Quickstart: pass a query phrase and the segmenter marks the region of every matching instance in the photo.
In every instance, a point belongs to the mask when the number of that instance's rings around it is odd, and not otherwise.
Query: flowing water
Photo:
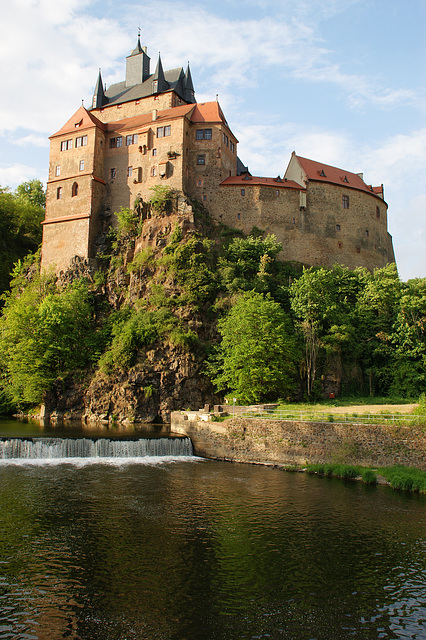
[[[324,479],[262,467],[202,460],[185,454],[88,457],[44,457],[47,449],[38,457],[0,459],[0,639],[45,640],[67,638],[86,640],[230,640],[268,638],[290,640],[320,640],[426,638],[426,498],[399,493],[386,488]],[[119,454],[141,440],[135,432],[123,443],[109,433],[85,434],[84,452],[94,446],[110,453],[109,445],[96,443],[115,439]],[[52,442],[33,443],[42,435],[25,424],[19,446],[50,447]],[[60,439],[60,432],[43,431],[49,440]],[[0,428],[4,444],[11,434]]]

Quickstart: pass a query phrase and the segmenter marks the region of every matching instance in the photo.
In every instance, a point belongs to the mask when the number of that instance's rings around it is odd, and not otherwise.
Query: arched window
[[[57,190],[57,199],[61,199],[62,197],[62,187],[58,187]]]
[[[72,186],[72,197],[77,196],[78,194],[78,183],[74,182]]]

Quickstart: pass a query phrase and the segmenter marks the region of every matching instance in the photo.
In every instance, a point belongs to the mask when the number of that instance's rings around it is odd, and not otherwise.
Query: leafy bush
[[[373,470],[369,469],[366,469],[362,470],[361,475],[363,482],[368,485],[373,485],[377,483],[377,475]]]
[[[169,210],[173,200],[174,192],[170,187],[163,185],[156,185],[150,188],[153,193],[149,201],[152,207],[156,212],[160,213],[164,213]]]

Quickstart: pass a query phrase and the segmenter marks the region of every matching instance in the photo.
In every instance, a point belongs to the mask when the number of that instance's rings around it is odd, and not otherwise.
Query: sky
[[[46,183],[49,157],[49,135],[59,130],[81,105],[90,106],[99,68],[106,85],[125,79],[125,57],[135,48],[139,26],[142,44],[147,46],[153,73],[160,51],[164,69],[190,65],[198,103],[218,99],[230,126],[239,141],[238,155],[254,176],[283,176],[293,150],[299,155],[356,173],[363,172],[365,181],[375,186],[383,183],[399,273],[403,280],[426,276],[426,0],[245,0],[244,4],[229,0],[152,0],[115,2],[111,0],[13,0],[2,14],[0,26],[0,186],[14,188],[23,181],[37,178]]]

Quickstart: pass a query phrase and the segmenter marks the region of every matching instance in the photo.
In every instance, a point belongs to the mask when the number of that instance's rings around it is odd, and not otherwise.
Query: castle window
[[[205,165],[205,155],[203,154],[197,156],[197,165]]]
[[[235,144],[232,142],[230,142],[230,149],[232,153],[235,153]]]
[[[154,165],[151,169],[151,176],[154,177],[156,176],[156,168]]]
[[[213,129],[210,128],[206,129],[198,129],[196,132],[196,138],[197,140],[201,140],[205,139],[208,140],[212,139],[212,130]]]
[[[126,146],[128,146],[132,144],[136,144],[138,141],[138,134],[134,134],[132,135],[127,135],[126,138]]]
[[[84,160],[80,160],[79,163],[79,171],[83,171],[85,167],[85,162]]]
[[[239,212],[237,215],[237,219],[240,220],[241,219],[241,215]]]
[[[276,196],[279,196],[280,194],[279,190],[276,190]]]
[[[74,124],[75,128],[79,128],[80,127],[82,123],[82,118],[80,121]]]
[[[336,224],[336,230],[338,233],[341,229],[341,228],[340,224]]]
[[[223,142],[227,147],[229,143],[229,141],[228,136],[224,133],[223,134]]]
[[[203,195],[203,201],[207,201],[207,195]]]
[[[369,235],[369,231],[370,230],[366,229],[364,234],[367,238]]]
[[[152,156],[156,156],[157,154],[157,150],[158,149],[154,148],[152,150]]]
[[[170,136],[171,134],[171,125],[167,125],[167,126],[158,127],[157,130],[157,138]]]
[[[338,242],[338,249],[340,249],[340,251],[343,247],[343,243],[342,242]]]
[[[72,149],[72,140],[61,141],[61,151]]]
[[[380,219],[380,207],[378,206],[376,206],[376,218],[379,219]]]
[[[344,195],[342,196],[342,200],[343,208],[345,209],[349,209],[349,197],[348,195]]]
[[[133,167],[129,166],[127,169],[127,177],[131,177],[133,173]]]
[[[152,91],[153,93],[157,93],[158,89],[158,81],[156,80],[152,82]]]
[[[111,168],[110,171],[110,179],[113,180],[116,178],[116,170],[115,168]]]
[[[71,192],[72,197],[74,197],[78,195],[78,185],[75,181],[72,186],[72,194]]]
[[[297,224],[296,223],[296,219],[294,217],[292,220],[293,225]]]
[[[245,189],[241,189],[241,196],[245,196]]]
[[[75,144],[76,148],[83,146],[87,146],[87,140],[88,142],[87,135],[84,136],[81,136],[76,138]]]
[[[197,185],[198,187],[202,187],[203,185],[203,179],[198,179],[197,181]]]
[[[55,172],[55,176],[57,177],[60,176],[61,171],[60,166],[56,166]]]
[[[122,144],[123,140],[121,136],[117,137],[110,138],[109,145],[110,148],[117,148],[122,147]]]
[[[57,190],[57,199],[61,199],[62,197],[62,187],[58,187]]]
[[[359,254],[360,254],[360,247],[356,247],[356,253]]]

